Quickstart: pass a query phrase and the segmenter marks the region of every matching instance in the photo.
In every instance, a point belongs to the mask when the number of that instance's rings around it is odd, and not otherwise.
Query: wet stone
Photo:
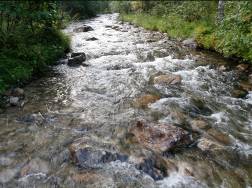
[[[148,94],[146,95],[140,96],[139,98],[135,99],[134,103],[134,107],[135,106],[138,108],[147,108],[149,104],[153,103],[158,100],[160,99],[160,97],[155,95]]]
[[[35,125],[42,125],[45,120],[45,117],[40,113],[35,113],[37,114],[33,113],[35,114],[29,114],[17,119],[17,120],[26,124]]]
[[[76,33],[80,32],[84,32],[93,31],[94,30],[91,26],[85,25],[81,26],[83,27],[76,28],[72,31],[74,32],[78,32]]]
[[[45,161],[42,160],[38,158],[34,158],[36,159],[33,159],[21,169],[20,175],[21,177],[25,176],[29,174],[38,173],[48,174],[49,172],[49,164]]]
[[[86,39],[86,41],[94,41],[99,40],[95,37],[91,37],[91,38]]]
[[[129,158],[125,155],[113,152],[108,151],[103,149],[96,148],[88,146],[89,145],[82,147],[76,147],[73,145],[72,144],[69,148],[71,158],[76,165],[81,168],[90,169],[100,168],[102,167],[104,163],[109,163],[109,162],[118,160],[123,161],[125,161]]]
[[[162,75],[155,77],[153,81],[155,83],[153,84],[166,85],[176,85],[181,83],[182,79],[183,78],[179,75],[168,74],[166,75]]]
[[[160,180],[164,178],[164,177],[168,175],[167,174],[165,165],[161,166],[155,159],[148,158],[150,159],[144,159],[142,163],[136,165],[136,168],[143,171],[144,172],[149,175],[155,180]]]
[[[68,66],[78,66],[82,65],[84,66],[88,64],[83,63],[86,59],[86,54],[81,52],[82,53],[73,53],[71,54],[71,58],[68,59]]]
[[[74,174],[72,177],[73,180],[78,183],[93,183],[102,177],[94,172],[85,172],[83,173]]]
[[[190,48],[197,48],[197,44],[195,40],[196,39],[191,38],[189,39],[187,39],[182,42],[183,45]]]
[[[129,132],[133,134],[140,145],[153,151],[159,153],[170,151],[178,147],[185,147],[192,142],[192,141],[188,132],[178,127],[171,125],[161,124],[147,123],[149,124],[139,121],[138,121],[136,125],[130,128]]]
[[[203,151],[209,151],[222,150],[225,148],[220,144],[209,139],[205,138],[201,138],[198,142],[197,147]]]
[[[231,144],[231,140],[229,136],[227,134],[223,133],[220,131],[213,128],[212,128],[208,130],[207,133],[209,135],[216,139],[217,141],[225,145],[227,145]]]
[[[192,121],[191,122],[191,127],[193,131],[196,131],[201,132],[207,128],[208,128],[208,125],[206,121],[202,120],[194,120]]]

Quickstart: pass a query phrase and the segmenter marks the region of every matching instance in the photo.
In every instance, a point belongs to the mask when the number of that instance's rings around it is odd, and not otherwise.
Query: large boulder
[[[129,132],[135,136],[135,138],[140,145],[151,150],[155,152],[160,153],[166,152],[181,146],[186,146],[191,143],[191,139],[189,133],[181,128],[172,125],[160,124],[152,124],[154,123],[147,124],[143,122],[139,121],[138,121],[136,125],[130,128]]]
[[[191,48],[197,48],[197,44],[195,40],[196,39],[190,38],[188,39],[187,39],[183,41],[182,42],[183,46],[185,46]]]
[[[85,53],[79,52],[77,53],[72,53],[70,59],[69,57],[67,64],[68,62],[68,66],[81,66],[79,65],[87,66],[87,64],[83,63],[86,59],[86,57]]]
[[[94,30],[91,26],[85,25],[82,26],[74,29],[73,32],[84,32],[93,31]]]
[[[182,79],[183,78],[179,75],[167,74],[163,74],[165,75],[161,75],[154,77],[153,83],[155,84],[162,85],[176,85],[181,83]]]

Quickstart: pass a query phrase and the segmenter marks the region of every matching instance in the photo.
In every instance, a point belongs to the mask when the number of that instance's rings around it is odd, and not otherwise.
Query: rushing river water
[[[220,71],[217,67],[222,64],[227,64],[226,60],[214,54],[192,50],[182,47],[180,43],[171,40],[162,33],[147,31],[132,25],[119,23],[116,14],[111,14],[72,24],[64,31],[72,37],[72,51],[77,52],[86,52],[88,67],[70,67],[64,64],[55,66],[47,76],[33,82],[24,88],[27,101],[23,108],[11,107],[0,115],[0,140],[0,180],[2,187],[183,187],[252,187],[252,92],[245,98],[233,98],[231,94],[235,86],[239,81],[239,76],[235,70]],[[142,121],[152,125],[158,124],[171,125],[187,132],[190,136],[191,143],[164,153],[156,152],[157,148],[151,148],[153,143],[141,144],[147,140],[127,141],[128,137],[133,136],[128,133],[130,128],[135,126],[137,121]],[[182,79],[181,84],[171,85],[154,84],[150,80],[157,75],[180,75]],[[73,28],[81,27],[84,23],[91,26],[95,30],[88,32],[73,32]],[[151,103],[137,105],[134,103],[143,103],[151,97]],[[87,40],[94,36],[99,40]]]

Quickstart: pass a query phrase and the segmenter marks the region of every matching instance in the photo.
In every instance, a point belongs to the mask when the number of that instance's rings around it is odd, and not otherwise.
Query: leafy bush
[[[1,26],[0,31],[1,35],[0,40],[0,93],[2,92],[11,85],[20,84],[29,79],[30,79],[33,74],[41,73],[46,69],[47,65],[54,63],[54,61],[64,54],[65,49],[69,48],[69,40],[60,30],[62,19],[58,10],[57,3],[53,2],[42,2],[26,1],[22,2],[6,1],[0,3],[0,12],[1,10],[0,21]]]

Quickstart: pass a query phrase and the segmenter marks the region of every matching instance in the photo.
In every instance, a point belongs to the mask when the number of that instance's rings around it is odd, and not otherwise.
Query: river
[[[86,62],[89,66],[70,67],[64,64],[55,66],[42,78],[35,80],[24,88],[26,96],[26,103],[23,108],[11,107],[0,115],[0,140],[0,182],[3,187],[162,187],[231,187],[235,188],[252,186],[252,92],[244,98],[235,98],[231,94],[236,86],[240,81],[239,73],[233,68],[224,71],[217,69],[221,65],[230,65],[228,61],[213,53],[195,50],[183,47],[180,42],[170,39],[165,34],[148,31],[130,24],[118,22],[118,14],[107,14],[81,22],[75,22],[64,30],[72,39],[71,45],[73,52],[84,52],[87,56]],[[84,23],[90,26],[95,30],[87,32],[73,32],[73,28],[81,27]],[[176,83],[172,84],[169,80],[173,75]],[[93,37],[99,40],[88,40]]]

